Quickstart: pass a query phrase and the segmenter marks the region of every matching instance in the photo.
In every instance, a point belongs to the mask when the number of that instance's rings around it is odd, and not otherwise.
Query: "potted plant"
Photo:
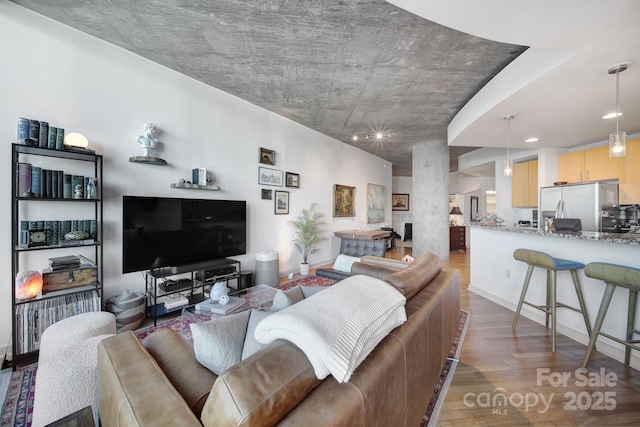
[[[295,239],[293,241],[296,248],[302,255],[302,262],[300,265],[300,273],[303,275],[308,275],[309,271],[308,256],[319,251],[316,244],[326,239],[322,235],[323,231],[322,227],[327,224],[321,219],[324,218],[324,214],[316,210],[317,203],[313,203],[309,209],[303,209],[299,215],[293,220],[288,221],[288,224],[294,228]]]

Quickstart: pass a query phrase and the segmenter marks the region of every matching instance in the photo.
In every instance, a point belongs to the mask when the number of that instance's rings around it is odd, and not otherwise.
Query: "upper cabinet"
[[[628,204],[640,204],[640,166],[640,139],[627,141],[626,156],[618,158],[619,162],[619,204],[623,205]]]
[[[537,207],[538,203],[538,160],[528,162],[515,164],[513,165],[512,184],[512,207]]]
[[[617,179],[618,177],[618,158],[610,158],[608,154],[608,145],[588,149],[564,154],[558,156],[558,181],[565,181],[570,183]]]
[[[558,156],[558,181],[562,182],[573,183],[584,181],[585,155],[585,150],[573,152],[563,154]]]
[[[585,169],[586,177],[585,181],[594,181],[616,179],[618,178],[619,158],[613,158],[609,157],[609,146],[606,145],[601,146],[585,150]]]

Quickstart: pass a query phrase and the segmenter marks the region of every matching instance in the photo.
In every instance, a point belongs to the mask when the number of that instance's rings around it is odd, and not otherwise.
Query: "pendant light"
[[[609,134],[609,157],[622,157],[626,155],[626,131],[619,131],[619,74],[627,69],[631,62],[624,62],[613,66],[608,69],[607,74],[616,74],[616,131]]]
[[[512,176],[513,168],[513,162],[510,158],[510,122],[515,116],[514,114],[504,115],[503,119],[507,121],[507,158],[504,164],[503,172],[504,176]]]

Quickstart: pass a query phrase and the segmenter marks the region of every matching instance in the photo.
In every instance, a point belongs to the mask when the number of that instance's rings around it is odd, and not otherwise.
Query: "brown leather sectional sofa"
[[[436,255],[426,253],[404,269],[363,262],[353,266],[360,273],[383,278],[406,296],[407,322],[385,337],[357,369],[348,383],[340,384],[331,376],[320,382],[305,355],[291,343],[284,341],[264,349],[230,368],[218,377],[197,362],[192,348],[181,336],[170,330],[155,332],[142,343],[130,331],[102,341],[98,350],[99,407],[102,426],[306,426],[418,426],[430,400],[459,325],[460,283],[458,270],[441,269]]]

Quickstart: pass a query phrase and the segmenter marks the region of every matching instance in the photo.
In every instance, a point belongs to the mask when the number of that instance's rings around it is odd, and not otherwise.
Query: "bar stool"
[[[513,255],[515,259],[529,264],[523,287],[513,322],[512,329],[515,329],[518,321],[523,303],[546,313],[546,321],[545,326],[549,328],[549,318],[551,318],[552,342],[552,352],[556,352],[556,308],[567,308],[577,312],[582,313],[588,333],[591,335],[591,329],[577,273],[577,270],[584,268],[584,264],[569,260],[554,258],[547,254],[542,252],[521,248],[515,250]],[[571,274],[578,299],[580,309],[556,301],[556,281],[557,271],[563,271],[568,269]],[[536,305],[526,301],[525,298],[533,271],[536,266],[547,270],[546,305]]]
[[[590,340],[582,365],[583,368],[588,364],[589,358],[595,346],[598,335],[601,335],[624,345],[625,345],[625,365],[629,365],[630,359],[631,349],[640,350],[640,347],[634,344],[640,343],[640,340],[633,340],[633,334],[640,334],[640,331],[634,329],[635,321],[638,291],[640,290],[640,269],[636,268],[606,263],[594,262],[587,265],[585,269],[586,276],[604,281],[606,286],[602,300],[594,326],[593,331],[590,335]],[[626,339],[620,339],[600,331],[614,292],[617,285],[629,289],[629,295],[627,319]]]

